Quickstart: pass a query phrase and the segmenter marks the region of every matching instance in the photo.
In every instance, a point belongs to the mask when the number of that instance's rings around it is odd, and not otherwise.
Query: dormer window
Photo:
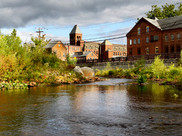
[[[141,33],[141,28],[139,27],[137,32],[139,36]]]

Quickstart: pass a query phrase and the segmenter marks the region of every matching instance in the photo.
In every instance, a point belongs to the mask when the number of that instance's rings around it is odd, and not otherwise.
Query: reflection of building
[[[82,38],[82,34],[78,26],[76,25],[75,25],[70,33],[70,44],[64,45],[67,51],[67,55],[68,53],[71,57],[75,57],[79,60],[87,60],[102,59],[106,59],[110,58],[121,57],[125,56],[125,58],[127,53],[126,48],[126,46],[117,44],[112,44],[107,40],[106,39],[103,43],[91,42],[83,41]],[[57,48],[58,50],[60,49],[58,48]],[[63,51],[64,53],[66,52],[64,51]]]
[[[136,24],[129,32],[127,35],[127,49],[128,59],[130,56],[147,55],[169,53],[180,52],[182,47],[182,42],[181,38],[182,32],[182,16],[177,16],[175,17],[159,20],[157,18],[153,19],[145,18],[141,18]]]

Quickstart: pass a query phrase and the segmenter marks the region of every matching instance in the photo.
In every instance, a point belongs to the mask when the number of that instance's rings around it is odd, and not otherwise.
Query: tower
[[[81,44],[85,43],[82,41],[82,34],[78,26],[79,25],[75,25],[70,33],[70,45],[84,46]]]
[[[113,50],[112,52],[113,48],[112,50],[113,45],[107,40],[103,40],[105,41],[101,44],[100,48],[100,52],[99,50],[100,54],[100,58],[101,60],[104,59],[112,58],[113,54]]]

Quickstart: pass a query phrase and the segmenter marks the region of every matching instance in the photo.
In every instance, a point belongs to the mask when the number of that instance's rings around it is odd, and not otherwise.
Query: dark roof
[[[155,19],[143,18],[161,30],[167,30],[171,29],[182,28],[182,16],[174,16],[176,17],[172,17],[164,19],[158,20],[159,19]]]
[[[143,19],[150,23],[162,31],[164,30],[168,30],[173,29],[182,28],[182,16],[174,16],[176,17],[172,17],[164,19],[158,20],[157,18],[153,19],[148,18],[144,17],[141,18],[137,23],[137,24],[143,20]],[[127,35],[133,30],[136,25],[127,33]]]
[[[50,43],[45,46],[46,49],[53,48],[54,46],[55,45],[59,42],[61,41],[50,41],[52,42],[48,42]]]
[[[171,29],[182,28],[182,16],[175,16],[177,17],[172,17],[165,19],[159,20],[157,21],[159,24],[161,28],[161,30],[167,30]]]
[[[82,34],[78,26],[79,25],[75,25],[71,32],[69,33],[72,34],[77,34],[75,33],[79,34]]]

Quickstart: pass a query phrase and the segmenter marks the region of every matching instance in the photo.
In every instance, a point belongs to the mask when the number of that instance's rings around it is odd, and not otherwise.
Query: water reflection
[[[152,84],[144,86],[135,86],[117,85],[117,83],[125,81],[116,79],[110,83],[113,85],[107,85],[108,81],[95,84],[81,85],[68,85],[32,88],[26,91],[17,90],[15,91],[0,91],[0,135],[28,135],[40,136],[79,135],[146,135],[160,135],[161,133],[166,134],[177,135],[181,133],[182,119],[181,114],[182,116],[182,93],[171,86],[160,86],[156,84]]]

